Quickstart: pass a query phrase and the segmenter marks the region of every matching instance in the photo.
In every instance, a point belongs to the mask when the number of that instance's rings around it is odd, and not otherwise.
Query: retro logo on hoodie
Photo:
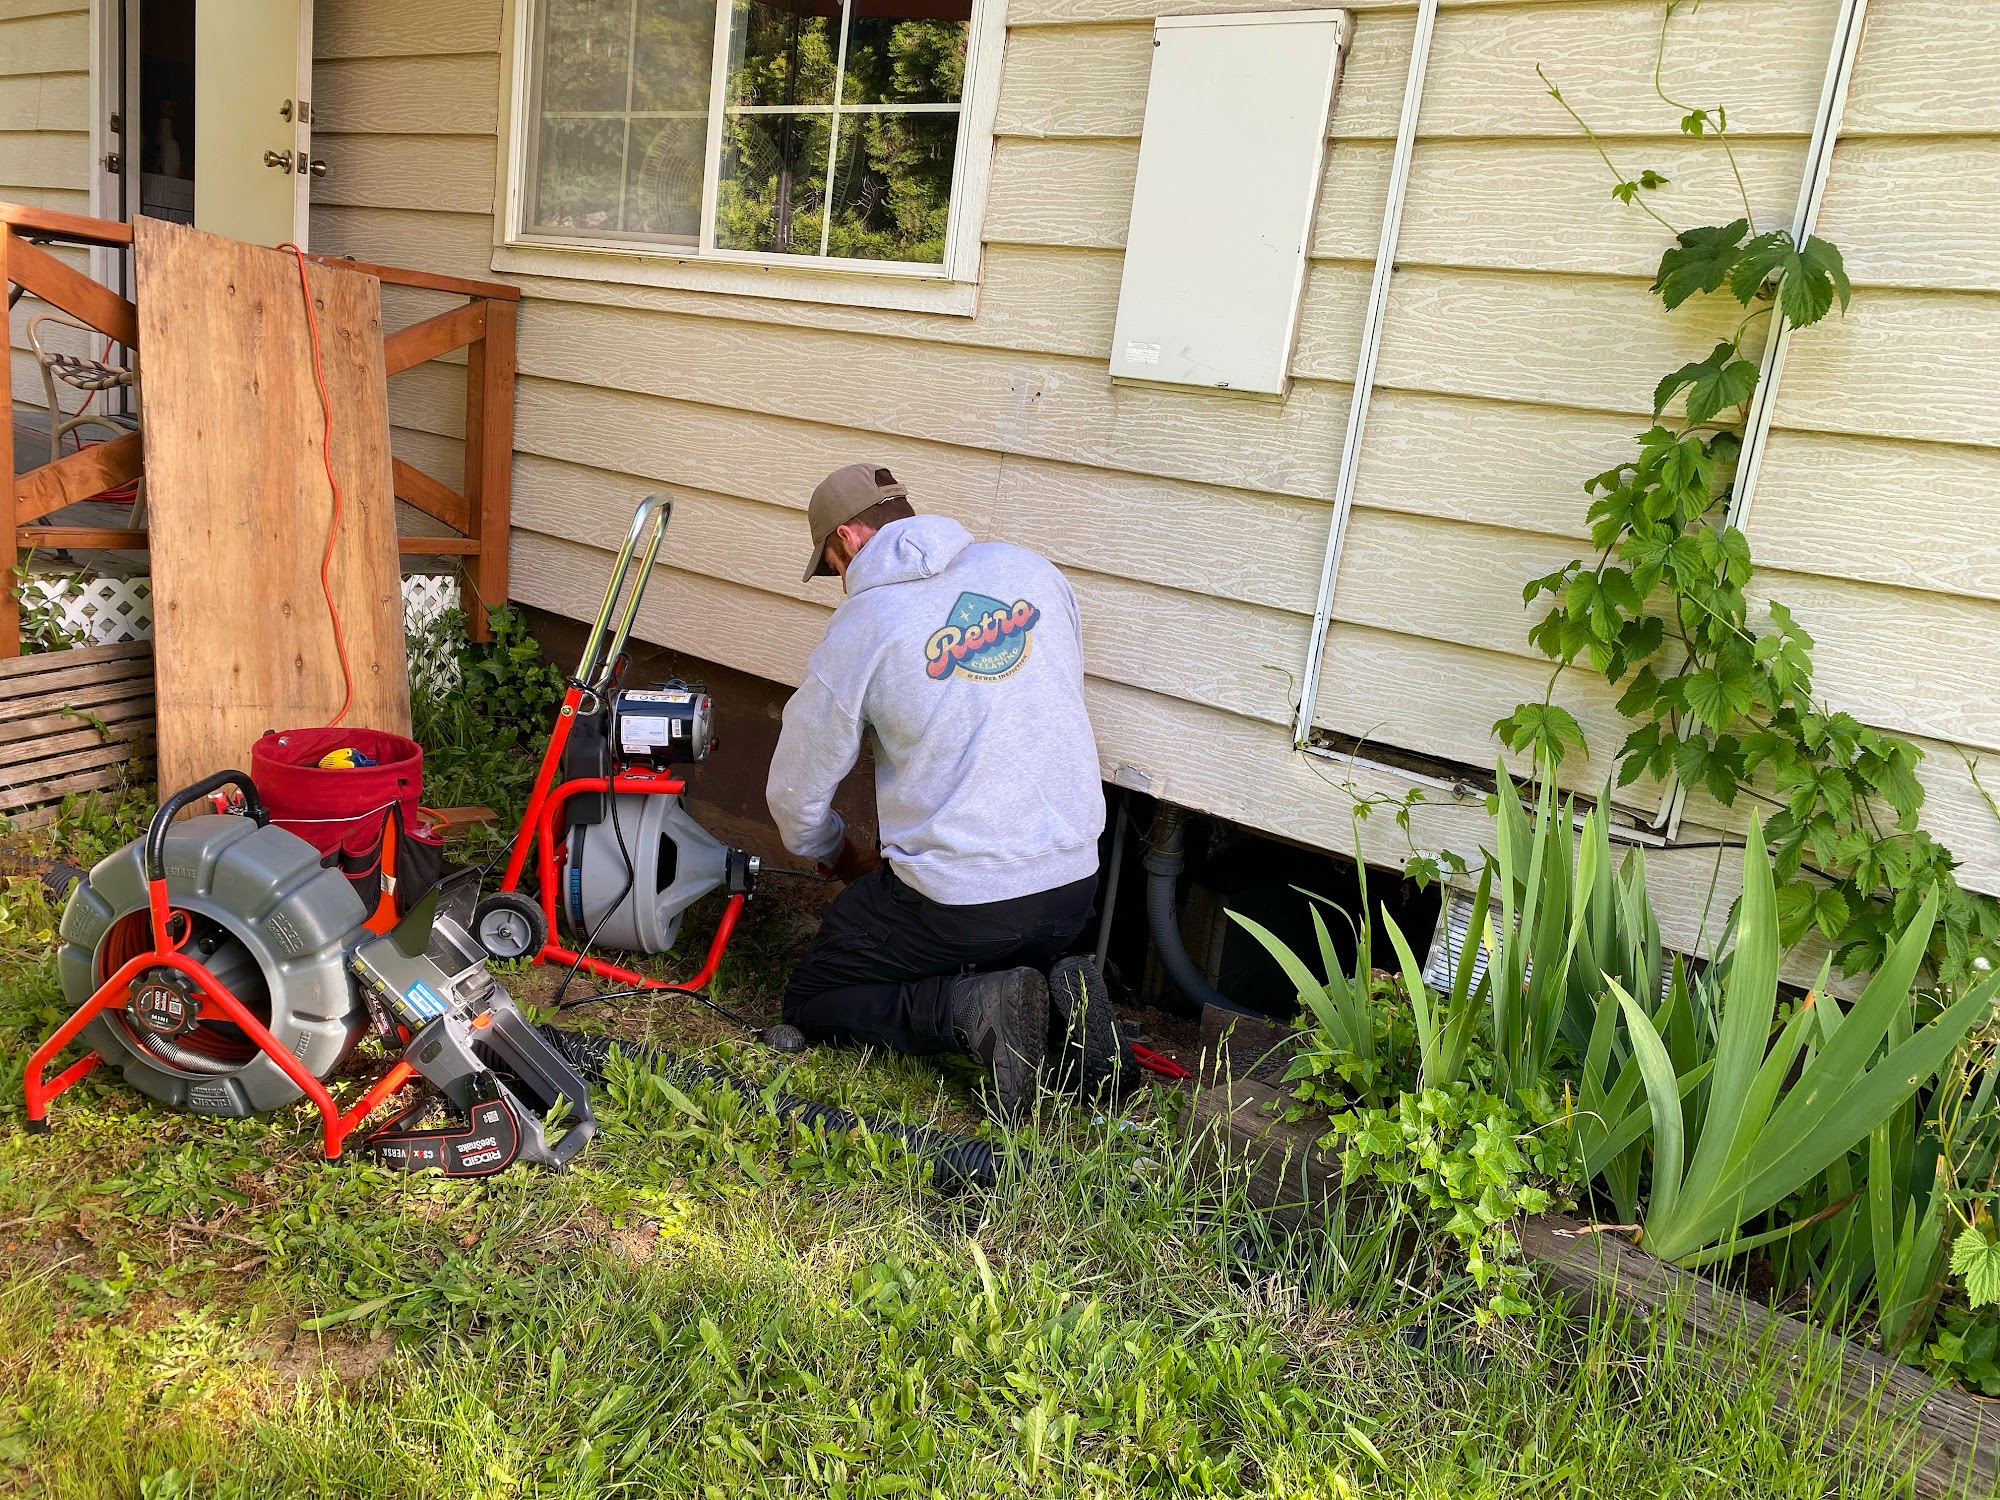
[[[944,625],[929,637],[925,650],[928,676],[941,681],[956,675],[993,682],[1010,676],[1028,659],[1033,628],[1041,612],[1026,599],[1009,605],[987,596],[966,591],[959,596]]]

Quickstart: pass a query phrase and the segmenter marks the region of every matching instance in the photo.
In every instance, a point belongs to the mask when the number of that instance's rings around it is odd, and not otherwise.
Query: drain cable
[[[779,1118],[838,1135],[858,1130],[899,1140],[908,1152],[933,1163],[933,1185],[949,1190],[964,1188],[994,1189],[1002,1182],[1007,1149],[993,1142],[877,1117],[863,1117],[838,1107],[780,1091],[768,1091],[770,1105]],[[747,1104],[760,1104],[767,1096],[767,1088],[713,1066],[683,1058],[666,1049],[628,1042],[614,1037],[570,1031],[543,1024],[538,1030],[566,1060],[591,1082],[602,1082],[608,1071],[613,1048],[637,1066],[660,1073],[681,1084],[703,1084],[731,1091]],[[1037,1162],[1025,1153],[1014,1153],[1022,1172],[1037,1171]],[[1039,1166],[1045,1174],[1055,1169],[1046,1161]]]

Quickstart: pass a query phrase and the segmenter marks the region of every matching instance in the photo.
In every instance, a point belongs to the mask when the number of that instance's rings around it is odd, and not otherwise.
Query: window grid
[[[771,264],[795,264],[832,260],[857,267],[924,267],[950,264],[950,244],[943,245],[937,262],[880,260],[831,256],[831,224],[843,117],[872,115],[964,115],[974,23],[967,21],[967,70],[956,102],[845,103],[844,96],[848,70],[853,0],[841,0],[841,23],[831,104],[730,104],[727,95],[735,0],[717,0],[709,107],[705,110],[646,110],[634,108],[638,69],[639,0],[629,0],[623,110],[544,110],[541,105],[546,69],[549,0],[536,0],[535,54],[531,60],[532,76],[528,174],[529,228],[571,238],[573,232],[557,226],[537,226],[541,186],[539,174],[543,122],[559,120],[617,120],[622,122],[615,236],[669,245],[722,259]],[[820,212],[821,226],[817,258],[792,252],[730,249],[717,244],[716,222],[723,123],[732,116],[786,115],[828,117],[828,142]],[[630,208],[630,155],[634,122],[650,120],[706,120],[708,127],[697,231],[692,246],[673,234],[626,229]],[[951,193],[955,207],[960,162],[955,147]]]

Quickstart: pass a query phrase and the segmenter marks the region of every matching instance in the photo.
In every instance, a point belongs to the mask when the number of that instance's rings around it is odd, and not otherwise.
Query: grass
[[[1025,1149],[1066,1159],[1064,1174],[1017,1178],[987,1197],[942,1198],[915,1163],[878,1140],[812,1137],[727,1094],[680,1094],[627,1067],[600,1094],[601,1137],[563,1177],[522,1169],[470,1184],[318,1162],[304,1112],[231,1123],[163,1113],[101,1076],[58,1101],[54,1135],[22,1131],[18,1084],[24,1054],[58,1016],[45,906],[16,881],[0,958],[0,1112],[0,1491],[59,1497],[778,1495],[1803,1496],[1892,1494],[1896,1463],[1860,1439],[1837,1461],[1820,1456],[1820,1435],[1773,1417],[1782,1372],[1750,1358],[1748,1375],[1683,1351],[1672,1328],[1573,1321],[1552,1306],[1484,1333],[1458,1314],[1454,1287],[1401,1285],[1381,1226],[1360,1217],[1319,1244],[1279,1246],[1203,1166],[1175,1094],[1146,1094],[1106,1121],[1053,1105],[1013,1133]],[[714,1019],[672,1000],[626,1006],[603,1021],[853,1108],[964,1128],[980,1117],[966,1068],[820,1049],[791,1061],[728,1041]],[[722,981],[730,1003],[767,1016],[805,918],[781,898],[756,907]],[[508,976],[523,994],[546,994],[545,974]]]

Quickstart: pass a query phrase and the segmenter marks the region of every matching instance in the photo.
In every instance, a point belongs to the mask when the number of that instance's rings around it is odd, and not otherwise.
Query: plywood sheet
[[[289,255],[143,217],[134,223],[155,618],[160,783],[167,792],[221,768],[247,765],[251,745],[266,729],[325,724],[341,706],[344,681],[319,571],[334,507],[321,456],[323,421],[296,261]],[[408,733],[409,719],[378,283],[364,273],[309,266],[333,425],[332,455],[344,502],[329,577],[351,667],[354,698],[343,723]]]

